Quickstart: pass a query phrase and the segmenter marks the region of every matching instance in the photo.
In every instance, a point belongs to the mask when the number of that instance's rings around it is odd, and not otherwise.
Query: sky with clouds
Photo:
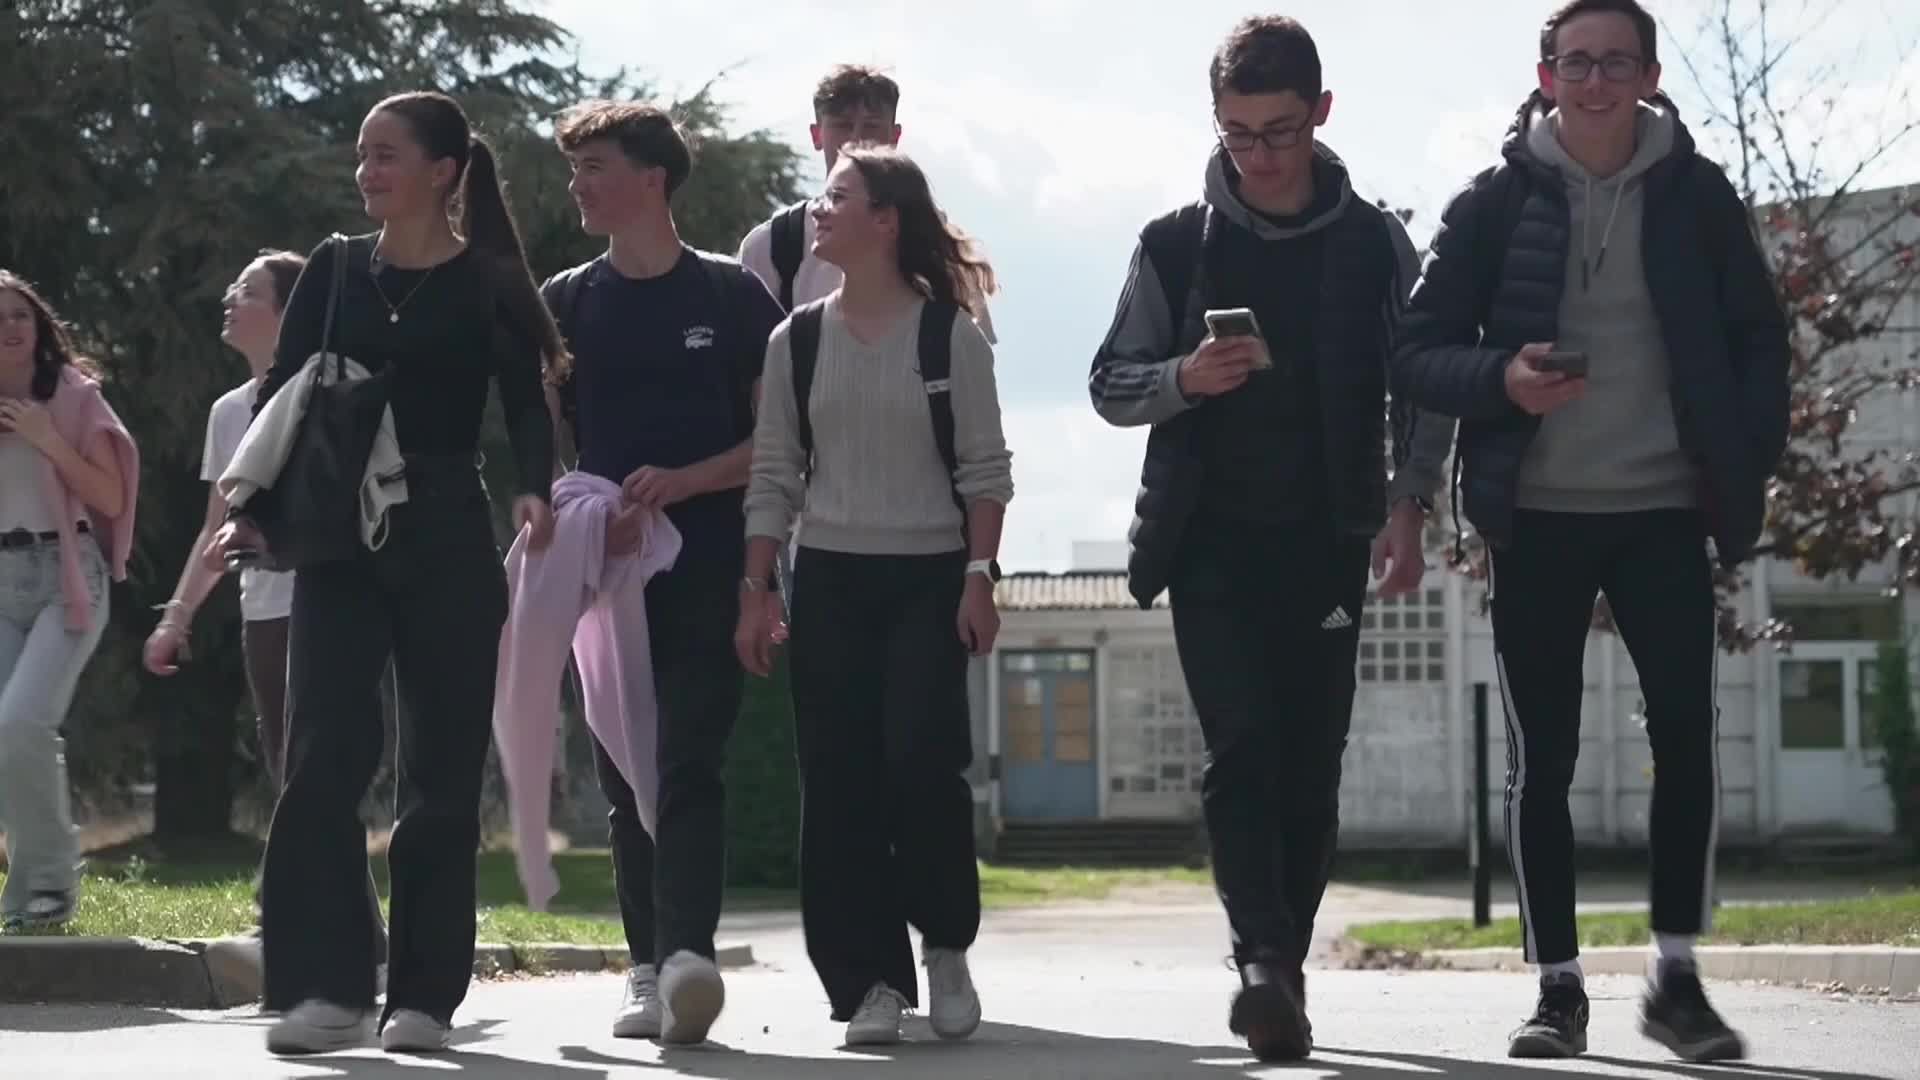
[[[1109,428],[1093,414],[1084,389],[1091,355],[1106,331],[1137,231],[1148,219],[1197,196],[1212,138],[1206,70],[1214,46],[1250,6],[1218,0],[973,0],[947,4],[880,0],[538,0],[533,4],[572,33],[581,61],[591,70],[631,69],[670,100],[714,80],[736,128],[768,128],[808,154],[810,182],[822,169],[806,138],[813,84],[837,61],[881,64],[902,84],[903,147],[923,163],[950,217],[983,240],[1004,286],[991,304],[1000,341],[996,362],[1017,488],[1000,560],[1011,570],[1066,569],[1074,541],[1122,539],[1129,519],[1145,433]],[[1423,243],[1447,198],[1468,176],[1491,162],[1516,105],[1532,86],[1538,26],[1554,3],[1542,0],[1301,0],[1283,9],[1315,34],[1335,106],[1321,137],[1348,162],[1360,194],[1414,209],[1413,238]],[[1831,65],[1849,76],[1836,121],[1820,125],[1839,158],[1870,139],[1902,89],[1920,95],[1920,57],[1896,48],[1920,36],[1920,6],[1892,0],[1784,0],[1781,23],[1808,32],[1797,73]],[[1656,0],[1667,86],[1700,139],[1705,106],[1680,57],[1713,64],[1695,31],[1708,0]],[[1874,174],[1882,182],[1920,182],[1920,139],[1913,139]]]

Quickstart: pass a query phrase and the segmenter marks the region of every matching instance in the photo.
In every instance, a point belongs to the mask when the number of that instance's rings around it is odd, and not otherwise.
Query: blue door
[[[1086,651],[1034,651],[1001,653],[1001,814],[1008,820],[1092,820],[1098,817],[1098,793],[1093,653]]]

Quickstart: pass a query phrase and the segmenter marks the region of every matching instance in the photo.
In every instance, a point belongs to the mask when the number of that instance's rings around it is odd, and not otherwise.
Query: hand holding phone
[[[1580,397],[1585,388],[1586,358],[1584,354],[1558,350],[1550,343],[1531,343],[1518,350],[1505,368],[1504,383],[1509,399],[1524,412],[1536,416],[1545,415]]]
[[[1250,339],[1258,345],[1253,365],[1256,370],[1267,370],[1273,368],[1273,361],[1257,319],[1252,310],[1246,308],[1210,309],[1203,314],[1210,335],[1218,340]]]
[[[1535,364],[1536,369],[1543,372],[1564,374],[1576,378],[1585,378],[1589,368],[1588,355],[1582,351],[1562,350],[1556,349],[1545,353],[1539,357]]]

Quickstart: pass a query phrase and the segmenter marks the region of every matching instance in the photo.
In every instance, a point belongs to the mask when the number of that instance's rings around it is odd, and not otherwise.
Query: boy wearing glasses
[[[1421,406],[1459,417],[1465,512],[1490,545],[1489,591],[1509,744],[1505,833],[1518,889],[1527,957],[1542,973],[1536,1011],[1510,1039],[1512,1057],[1565,1057],[1585,1051],[1589,1011],[1577,952],[1570,789],[1580,745],[1584,650],[1597,592],[1604,594],[1640,678],[1655,776],[1649,824],[1654,962],[1641,1009],[1641,1031],[1691,1062],[1740,1058],[1745,1048],[1706,1000],[1693,957],[1694,940],[1710,923],[1719,804],[1713,558],[1731,569],[1750,555],[1764,522],[1766,485],[1787,440],[1789,347],[1786,327],[1745,206],[1720,169],[1700,155],[1670,101],[1657,93],[1656,21],[1634,0],[1575,0],[1554,13],[1540,34],[1539,90],[1522,108],[1506,140],[1503,164],[1477,175],[1447,209],[1402,327],[1394,365],[1397,389]]]
[[[1203,200],[1156,219],[1143,229],[1111,329],[1093,360],[1089,391],[1098,414],[1117,426],[1152,425],[1130,539],[1129,588],[1143,608],[1169,590],[1180,662],[1208,750],[1202,801],[1218,885],[1242,982],[1228,1025],[1264,1061],[1298,1060],[1312,1049],[1302,972],[1336,840],[1341,766],[1355,689],[1355,657],[1370,560],[1387,597],[1416,588],[1425,572],[1420,533],[1452,439],[1452,422],[1394,409],[1395,473],[1388,479],[1387,367],[1393,320],[1416,273],[1415,255],[1399,220],[1353,192],[1342,162],[1312,137],[1331,109],[1314,40],[1294,19],[1259,16],[1239,23],[1212,58],[1210,77],[1219,145],[1208,162]]]

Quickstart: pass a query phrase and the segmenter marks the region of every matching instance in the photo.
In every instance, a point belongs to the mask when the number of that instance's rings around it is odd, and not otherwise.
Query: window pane
[[[1790,598],[1777,598],[1772,606],[1774,616],[1792,625],[1795,639],[1806,641],[1893,641],[1901,638],[1900,600],[1892,598],[1866,597],[1823,602]]]
[[[1039,706],[1009,705],[1005,713],[1006,759],[1011,763],[1037,763],[1045,760],[1044,714]]]
[[[1788,750],[1837,750],[1845,747],[1844,667],[1841,661],[1784,660],[1780,666],[1781,747]]]

